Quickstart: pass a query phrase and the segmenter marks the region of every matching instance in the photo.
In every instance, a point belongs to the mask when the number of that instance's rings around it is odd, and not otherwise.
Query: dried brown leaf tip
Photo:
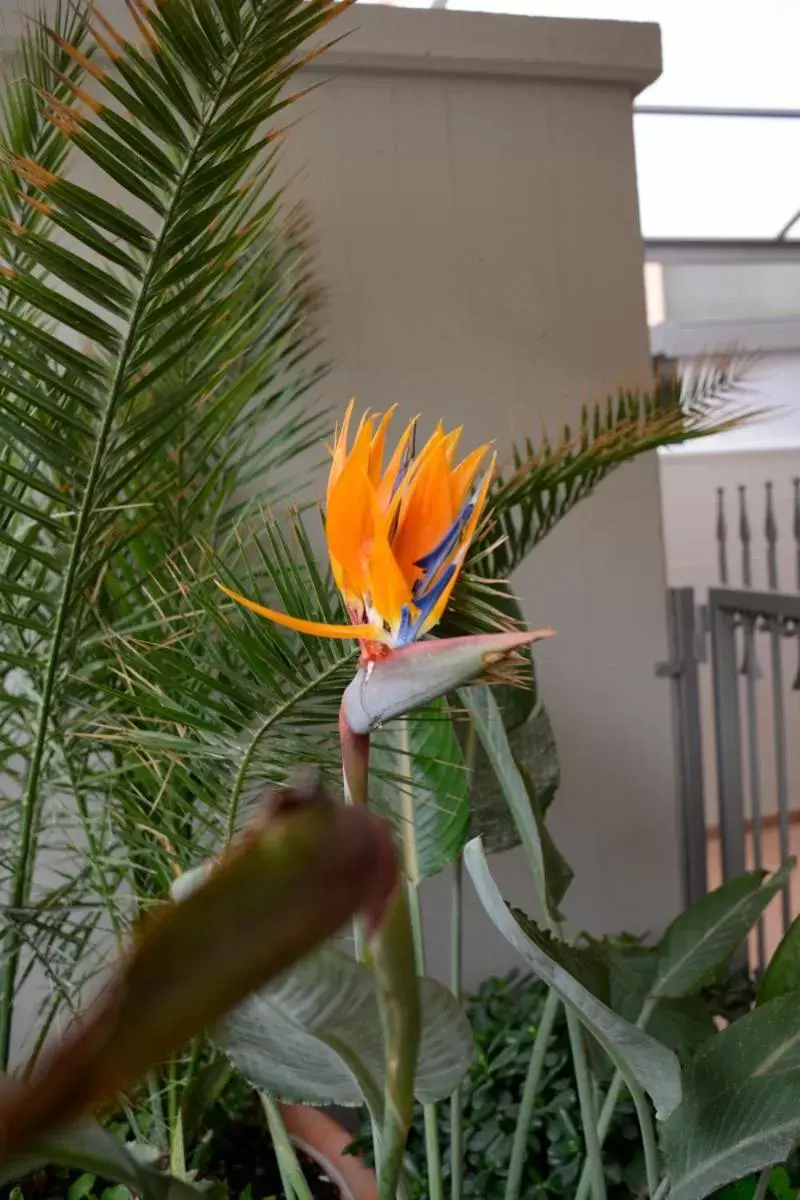
[[[107,73],[75,46],[65,39],[53,29],[48,28],[47,32],[50,37],[70,58],[85,70],[88,74],[101,81],[106,79]]]
[[[52,215],[54,211],[54,207],[52,205],[42,201],[32,196],[28,193],[18,189],[18,195],[22,201],[43,215],[48,217]]]
[[[59,177],[28,158],[19,156],[9,156],[5,161],[18,176],[31,186],[43,191],[59,181]]]

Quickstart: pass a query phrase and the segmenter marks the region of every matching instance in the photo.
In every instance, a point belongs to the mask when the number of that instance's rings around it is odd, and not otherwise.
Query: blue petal
[[[424,572],[423,578],[416,581],[412,590],[415,599],[424,593],[429,579],[435,576],[441,566],[457,546],[462,533],[474,509],[475,500],[472,496],[464,505],[449,530],[435,547],[413,563]]]
[[[442,573],[440,577],[432,584],[429,590],[415,605],[417,612],[416,619],[412,621],[409,606],[404,604],[401,615],[401,622],[396,641],[396,646],[406,645],[416,640],[422,631],[422,627],[436,603],[448,585],[456,571],[456,565],[450,564]]]
[[[408,644],[414,641],[416,636],[415,627],[416,623],[412,621],[410,609],[408,605],[403,605],[401,612],[401,620],[399,629],[396,640],[396,645],[399,646]]]

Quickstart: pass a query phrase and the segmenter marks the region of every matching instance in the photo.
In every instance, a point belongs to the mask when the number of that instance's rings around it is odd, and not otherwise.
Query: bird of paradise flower
[[[340,625],[311,621],[276,611],[219,584],[222,591],[243,607],[298,632],[332,638],[358,638],[364,661],[375,661],[418,640],[440,622],[485,508],[495,463],[489,444],[480,445],[459,461],[457,453],[462,428],[446,433],[441,423],[419,452],[415,451],[417,419],[410,421],[384,466],[387,431],[395,410],[394,406],[382,418],[364,413],[349,446],[354,404],[352,400],[333,441],[326,507],[326,535],[333,574],[350,618],[350,624]]]

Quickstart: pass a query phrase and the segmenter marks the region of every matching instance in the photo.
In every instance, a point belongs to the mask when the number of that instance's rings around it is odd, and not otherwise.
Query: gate
[[[792,537],[781,546],[771,484],[766,484],[762,549],[766,591],[753,588],[752,538],[746,487],[738,487],[738,554],[742,586],[731,586],[729,528],[724,489],[718,489],[716,537],[719,581],[698,607],[693,587],[668,590],[669,661],[656,670],[672,680],[679,791],[683,886],[686,903],[692,903],[709,889],[709,849],[718,846],[721,878],[725,881],[750,867],[775,867],[791,855],[794,822],[800,842],[800,480],[793,480]],[[759,926],[756,947],[757,966],[764,966],[769,943],[788,927],[793,915],[789,884],[782,893],[779,928]],[[790,556],[793,592],[779,590],[779,549]]]

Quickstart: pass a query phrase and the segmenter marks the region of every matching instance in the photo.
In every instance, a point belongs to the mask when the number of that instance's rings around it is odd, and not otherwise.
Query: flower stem
[[[400,886],[386,920],[373,942],[372,951],[378,990],[378,1000],[384,1039],[386,1062],[383,1133],[381,1138],[382,1160],[378,1181],[378,1200],[395,1200],[400,1180],[403,1157],[413,1109],[413,1092],[421,1029],[421,1017],[418,982],[415,969],[413,941],[406,889]]]
[[[625,1083],[620,1071],[616,1070],[613,1075],[601,1109],[597,1127],[597,1132],[600,1145],[602,1146],[610,1126],[611,1120]],[[650,997],[645,1000],[636,1023],[637,1028],[645,1029],[657,1003],[657,998]],[[590,1190],[589,1166],[587,1161],[584,1166],[576,1193],[575,1200],[586,1200]]]
[[[606,1191],[600,1144],[597,1128],[592,1083],[587,1063],[583,1033],[580,1021],[568,1006],[566,1012],[567,1025],[576,1080],[581,1118],[584,1134],[586,1153],[586,1160],[590,1177],[593,1200],[606,1200]]]
[[[505,1192],[505,1200],[518,1200],[527,1149],[527,1142],[544,1061],[555,1021],[561,1002],[556,992],[549,989],[534,1041],[517,1119]]]
[[[339,728],[342,762],[344,794],[346,803],[366,806],[368,799],[368,780],[370,739],[368,734],[362,735],[355,734],[348,722],[343,709],[340,709]],[[353,934],[355,954],[358,961],[363,962],[366,956],[366,946],[361,919],[356,915],[353,924]],[[373,1125],[373,1137],[376,1162],[378,1157],[378,1146],[376,1131]]]
[[[773,1167],[771,1165],[764,1168],[759,1176],[753,1198],[753,1200],[765,1200]]]
[[[462,948],[463,886],[463,861],[460,851],[453,863],[451,922],[451,989],[457,1000],[461,1001],[462,983]],[[459,1084],[450,1098],[451,1121],[450,1126],[451,1158],[451,1200],[461,1200],[463,1177],[463,1121],[461,1088]]]
[[[627,1082],[628,1089],[634,1103],[643,1144],[648,1192],[652,1195],[657,1188],[659,1176],[659,1159],[657,1145],[649,1103],[641,1086],[630,1077]]]
[[[426,970],[424,939],[419,894],[419,861],[416,834],[415,811],[410,759],[411,754],[407,720],[403,717],[401,725],[402,773],[404,777],[403,798],[403,832],[404,866],[407,883],[409,909],[414,950],[415,969],[418,977],[425,976]],[[428,1183],[430,1200],[444,1200],[441,1153],[439,1141],[437,1104],[430,1102],[423,1105]]]
[[[380,1154],[378,1177],[378,1200],[396,1200],[398,1191],[403,1192],[402,1163],[413,1107],[413,1092],[421,1030],[421,1016],[413,934],[406,889],[400,886],[382,926],[375,935],[371,946],[384,1044],[386,1066],[382,1133],[379,1138],[373,1125],[376,1160]],[[368,796],[369,736],[354,733],[342,708],[339,723],[345,793],[348,803],[367,805]],[[356,949],[363,959],[363,931],[356,930]]]
[[[272,1139],[282,1184],[287,1200],[314,1200],[298,1161],[293,1144],[287,1133],[278,1103],[271,1095],[259,1093]]]
[[[428,1183],[430,1200],[444,1200],[441,1154],[438,1133],[438,1117],[436,1102],[430,1102],[423,1105]],[[416,971],[419,977],[425,974],[425,962],[424,939],[417,885],[409,884],[408,889],[409,906],[413,939]]]

